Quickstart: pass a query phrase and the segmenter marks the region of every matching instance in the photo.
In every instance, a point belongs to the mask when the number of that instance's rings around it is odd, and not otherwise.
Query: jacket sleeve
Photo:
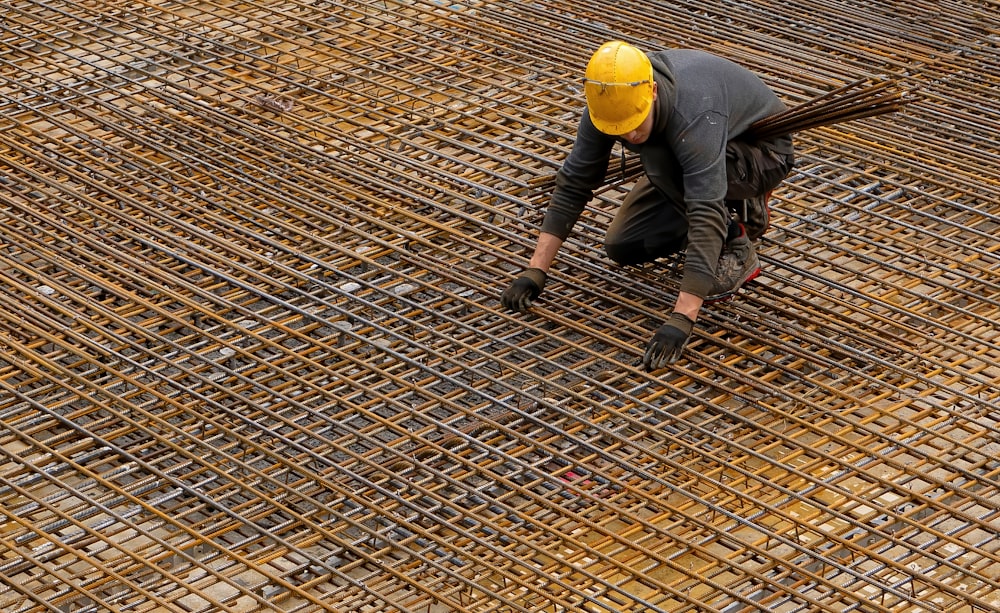
[[[570,153],[557,174],[555,188],[547,211],[541,227],[542,231],[556,236],[563,240],[567,238],[586,205],[593,197],[594,190],[602,184],[606,176],[611,151],[615,142],[615,138],[604,134],[594,127],[589,117],[589,113],[585,110],[579,124],[576,140]]]
[[[694,295],[704,299],[713,286],[716,270],[728,227],[727,213],[723,201],[706,201],[698,200],[687,202],[689,223],[688,242],[685,259],[684,275],[681,280],[680,291]]]
[[[682,134],[676,152],[683,171],[684,195],[688,218],[688,245],[686,249],[684,272],[680,286],[681,291],[704,298],[711,289],[728,227],[728,213],[724,200],[727,188],[725,149],[728,136],[726,118],[708,110],[695,118]]]

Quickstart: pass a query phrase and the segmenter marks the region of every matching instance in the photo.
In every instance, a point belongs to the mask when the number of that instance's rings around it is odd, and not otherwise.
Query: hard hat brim
[[[650,112],[652,105],[652,101],[648,101],[642,109],[637,109],[635,113],[625,118],[615,121],[611,121],[603,120],[595,115],[589,106],[588,113],[592,123],[598,130],[605,134],[612,136],[621,136],[630,132],[640,127]]]

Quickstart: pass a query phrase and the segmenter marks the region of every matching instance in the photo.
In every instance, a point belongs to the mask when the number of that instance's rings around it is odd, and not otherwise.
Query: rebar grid
[[[998,248],[997,39],[1000,18],[995,3],[911,2],[905,7],[825,0],[766,3],[375,2],[13,1],[0,4],[0,275],[0,424],[0,608],[4,611],[866,611],[989,611],[1000,605]],[[645,374],[635,364],[677,290],[676,261],[625,269],[610,265],[599,244],[626,185],[611,183],[590,206],[530,315],[504,313],[496,300],[531,248],[547,195],[536,190],[568,152],[582,105],[579,76],[591,50],[610,37],[711,49],[755,69],[792,104],[863,77],[887,74],[920,88],[923,98],[904,113],[799,134],[800,164],[774,201],[773,227],[760,248],[766,274],[731,303],[705,311],[683,361],[667,372]]]

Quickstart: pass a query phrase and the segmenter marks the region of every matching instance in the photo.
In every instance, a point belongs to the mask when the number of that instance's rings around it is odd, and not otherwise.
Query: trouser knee
[[[665,235],[650,237],[644,239],[624,242],[616,241],[606,241],[604,248],[608,257],[620,265],[634,265],[653,261],[658,258],[671,256],[684,250],[686,246],[686,234],[678,235]]]
[[[609,258],[619,265],[629,265],[638,264],[650,260],[642,243],[636,242],[629,242],[625,243],[617,242],[606,242],[604,246],[605,252]]]

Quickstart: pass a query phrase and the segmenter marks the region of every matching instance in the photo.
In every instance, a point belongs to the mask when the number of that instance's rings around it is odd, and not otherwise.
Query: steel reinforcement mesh
[[[661,611],[995,611],[1000,604],[1000,333],[999,6],[994,0],[593,2],[559,0],[183,1],[12,0],[0,4],[0,611],[69,611],[620,612]],[[655,47],[707,48],[755,70],[791,105],[862,78],[893,78],[917,93],[904,112],[799,133],[799,165],[774,196],[772,228],[759,247],[765,274],[730,303],[705,309],[683,361],[651,375],[637,367],[646,341],[673,304],[679,261],[622,269],[603,256],[602,235],[628,185],[611,181],[591,203],[556,263],[544,295],[527,315],[504,313],[497,296],[526,262],[547,202],[545,186],[571,146],[582,105],[580,74],[594,47],[616,37]]]

